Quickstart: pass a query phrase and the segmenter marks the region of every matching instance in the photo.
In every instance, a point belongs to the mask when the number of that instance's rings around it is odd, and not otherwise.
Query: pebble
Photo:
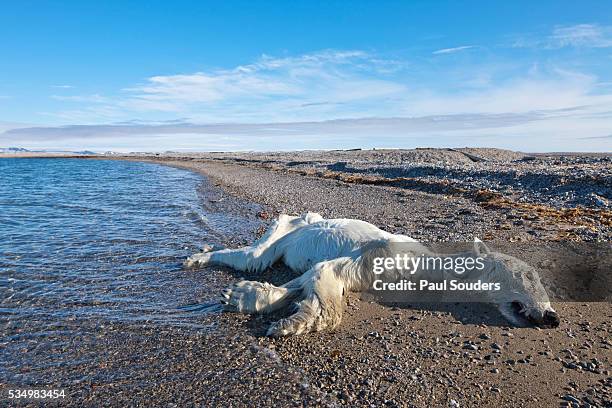
[[[580,404],[582,402],[571,394],[567,394],[563,396],[562,399],[569,402],[574,403]]]

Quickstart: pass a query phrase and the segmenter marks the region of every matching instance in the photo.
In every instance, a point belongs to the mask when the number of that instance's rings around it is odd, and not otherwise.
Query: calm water
[[[183,260],[206,242],[215,242],[242,222],[222,213],[208,213],[201,207],[203,178],[191,172],[153,164],[115,161],[55,159],[0,159],[0,334],[14,340],[20,336],[35,336],[63,329],[67,321],[90,320],[141,321],[149,324],[198,325],[197,314],[180,308],[186,304],[197,303],[206,291],[205,282],[198,281],[181,267]]]

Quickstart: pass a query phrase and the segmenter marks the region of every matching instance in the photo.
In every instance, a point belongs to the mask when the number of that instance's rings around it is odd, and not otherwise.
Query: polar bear
[[[274,337],[300,334],[334,328],[340,323],[343,311],[343,295],[349,291],[359,292],[369,290],[377,277],[369,266],[375,255],[393,254],[393,246],[409,244],[413,253],[434,254],[429,249],[408,236],[388,233],[367,222],[353,219],[325,219],[317,213],[307,213],[300,216],[280,215],[262,237],[251,245],[237,249],[218,249],[208,247],[202,252],[189,257],[185,263],[187,267],[198,267],[213,265],[226,266],[241,271],[261,272],[278,261],[283,261],[288,267],[303,275],[280,286],[254,281],[241,281],[221,293],[221,302],[224,310],[253,314],[271,313],[294,304],[297,306],[295,313],[272,324],[266,334]],[[514,257],[491,251],[482,241],[476,240],[471,254],[486,258],[488,266],[482,277],[490,281],[501,282],[505,290],[493,292],[491,300],[497,305],[501,313],[514,325],[534,324],[540,327],[557,327],[560,320],[550,301],[535,269]],[[385,272],[385,278],[392,280],[401,277],[402,272],[392,269]],[[445,278],[430,271],[419,271],[420,275],[432,280]]]

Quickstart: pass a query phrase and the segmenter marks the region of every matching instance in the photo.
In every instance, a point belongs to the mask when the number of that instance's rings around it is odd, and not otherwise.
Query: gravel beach
[[[612,309],[609,297],[598,302],[554,302],[562,321],[558,329],[510,328],[494,308],[476,304],[381,305],[357,294],[349,294],[342,324],[336,330],[278,339],[263,337],[267,326],[279,316],[247,316],[239,314],[202,315],[202,322],[210,325],[210,331],[117,325],[81,327],[85,335],[60,352],[66,364],[57,364],[52,371],[31,374],[44,385],[58,379],[72,391],[65,403],[75,406],[147,406],[153,404],[164,406],[367,406],[423,407],[516,406],[612,406]],[[250,242],[279,213],[319,212],[325,217],[361,218],[393,233],[406,234],[425,242],[471,241],[475,236],[499,242],[594,241],[609,243],[612,236],[611,212],[612,160],[610,155],[555,154],[533,155],[490,149],[441,150],[424,149],[404,151],[363,151],[260,153],[226,153],[131,155],[112,159],[150,161],[197,171],[207,177],[208,201],[201,204],[209,211],[236,212],[259,222],[257,230],[222,238],[219,243],[234,247]],[[291,277],[291,272],[279,265],[257,277],[217,267],[185,272],[186,282],[197,289],[197,281],[205,278],[219,289],[242,278],[282,283]],[[557,291],[555,271],[541,272],[547,290]],[[78,364],[84,354],[100,353],[99,366]],[[202,300],[213,300],[216,293],[201,293]],[[33,347],[27,353],[50,352]]]
[[[270,153],[205,153],[184,155],[169,153],[152,158],[164,162],[172,161],[190,168],[201,169],[202,163],[214,163],[239,165],[245,176],[237,176],[227,167],[228,177],[218,166],[213,174],[226,182],[232,173],[236,179],[226,186],[231,189],[242,189],[245,197],[257,202],[265,203],[285,212],[318,211],[326,217],[354,216],[382,226],[394,227],[424,240],[458,240],[472,237],[479,232],[477,224],[496,237],[521,240],[521,234],[527,232],[531,239],[593,241],[610,241],[612,237],[612,154],[528,154],[506,150],[465,148],[459,149],[312,151]],[[285,177],[266,175],[267,181],[281,185],[288,180],[300,187],[291,192],[282,187],[271,189],[253,169],[271,170]],[[336,195],[330,200],[315,191],[341,190],[350,186],[349,190],[340,196]],[[375,190],[375,186],[395,188]],[[407,214],[406,205],[410,206],[411,214]],[[325,183],[330,180],[342,183]]]
[[[219,318],[240,336],[247,336],[252,343],[241,355],[265,355],[281,364],[281,371],[292,374],[300,384],[291,400],[292,404],[375,406],[611,406],[611,327],[612,309],[609,302],[555,302],[563,323],[558,329],[509,328],[496,311],[475,304],[401,307],[382,306],[351,293],[342,325],[335,331],[282,339],[261,337],[272,318],[223,315]],[[465,241],[477,236],[499,241],[534,241],[568,239],[610,241],[609,206],[612,164],[610,155],[532,155],[492,149],[468,149],[463,152],[427,149],[407,151],[296,152],[269,154],[211,154],[157,157],[153,160],[199,171],[225,192],[229,200],[235,197],[262,204],[262,212],[254,215],[268,219],[279,213],[319,212],[325,217],[347,217],[363,219],[392,232],[407,234],[424,241]],[[217,400],[238,405],[283,393],[271,385],[249,392],[249,399]],[[430,190],[415,182],[416,187],[381,183],[380,178],[408,177],[433,183]],[[491,205],[474,192],[488,191],[508,199],[509,204]],[[595,213],[569,218],[554,212],[578,207]],[[280,269],[257,279],[280,283],[288,279]],[[246,375],[245,382],[268,377],[266,369]],[[556,276],[543,273],[544,282],[549,291]],[[376,177],[376,181],[344,179],[354,175]],[[455,188],[468,191],[457,194]],[[219,395],[210,389],[206,394]]]

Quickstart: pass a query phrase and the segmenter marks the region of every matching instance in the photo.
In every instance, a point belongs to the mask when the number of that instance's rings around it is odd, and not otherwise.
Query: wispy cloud
[[[462,92],[434,92],[425,90],[417,92],[406,99],[406,106],[415,114],[429,115],[434,114],[454,114],[470,112],[487,113],[516,113],[538,111],[553,111],[567,109],[572,109],[578,106],[587,107],[589,112],[603,112],[612,111],[612,94],[604,92],[598,88],[597,77],[567,70],[554,69],[534,74],[528,72],[521,75],[471,90],[466,90]]]
[[[570,108],[513,113],[483,113],[436,115],[412,117],[377,117],[304,122],[234,123],[201,124],[177,121],[150,123],[133,122],[103,125],[77,125],[54,127],[29,127],[8,130],[0,134],[0,145],[17,140],[25,147],[44,148],[60,144],[78,149],[139,151],[164,150],[281,150],[323,148],[370,147],[459,146],[472,145],[502,147],[523,151],[580,150],[598,151],[606,150],[607,138],[598,137],[608,130],[612,112],[592,117],[590,106],[575,106]],[[583,138],[590,138],[589,144],[584,144]],[[576,135],[593,135],[580,137]]]
[[[612,122],[612,90],[596,75],[561,68],[555,64],[539,61],[514,64],[510,70],[503,64],[478,65],[467,61],[460,67],[446,67],[440,58],[428,58],[427,67],[417,65],[419,61],[387,59],[373,53],[357,50],[326,50],[303,55],[279,57],[263,56],[252,63],[224,69],[209,69],[198,72],[151,76],[144,81],[107,94],[57,95],[51,97],[65,109],[42,112],[60,124],[88,124],[76,126],[33,127],[0,133],[0,145],[18,139],[24,146],[39,147],[64,139],[89,150],[104,146],[135,150],[187,148],[207,150],[214,149],[340,148],[348,144],[362,146],[393,146],[477,144],[481,137],[492,145],[527,150],[550,150],[554,146],[568,150],[585,149],[583,137],[590,137],[589,148],[609,141],[598,137],[608,133]],[[466,45],[434,51],[438,56],[462,51],[476,46]],[[556,31],[555,41],[559,43],[570,34]]]
[[[608,26],[602,26],[595,24],[578,24],[578,25],[559,27],[555,28],[552,34],[548,39],[551,46],[562,47],[570,46],[575,47],[582,47],[603,48],[612,47],[612,27]]]
[[[612,47],[612,26],[605,26],[597,24],[577,24],[568,26],[557,26],[549,34],[542,36],[527,35],[515,39],[513,46],[519,48],[529,48],[558,49],[567,47],[582,48],[607,48]]]
[[[136,135],[169,135],[186,134],[259,136],[305,135],[318,133],[335,134],[370,134],[383,133],[387,135],[399,135],[427,131],[445,131],[457,129],[474,129],[507,127],[542,119],[547,115],[543,112],[531,112],[522,114],[466,114],[413,117],[341,119],[322,121],[272,123],[234,123],[200,124],[185,122],[176,122],[148,124],[144,123],[134,123],[99,125],[74,125],[54,127],[32,127],[7,130],[0,137],[16,137],[43,140],[67,140],[88,137],[100,138],[113,137],[128,137]]]
[[[158,119],[170,119],[179,116],[198,123],[235,122],[233,123],[316,121],[350,117],[419,116],[477,113],[499,114],[561,109],[570,107],[608,103],[607,93],[601,89],[596,92],[597,77],[555,68],[538,67],[535,71],[531,65],[522,73],[495,80],[487,71],[471,70],[472,75],[464,75],[448,88],[436,83],[422,84],[410,76],[411,72],[388,72],[388,66],[401,66],[401,62],[384,59],[362,51],[328,51],[281,58],[265,56],[251,64],[238,66],[231,69],[212,70],[186,74],[155,76],[148,78],[145,83],[123,89],[119,95],[112,97],[98,94],[82,95],[52,95],[55,100],[77,105],[58,112],[47,112],[67,123],[113,122],[130,120],[140,116]]]
[[[610,135],[598,136],[583,137],[580,139],[612,139],[612,134],[608,134]]]
[[[8,122],[0,121],[0,139],[2,136],[3,132],[13,130],[20,128],[31,128],[33,124],[29,124],[14,122]]]
[[[51,85],[52,88],[66,89],[70,89],[74,88],[74,86],[65,84],[62,84],[58,85]]]
[[[287,120],[314,117],[325,117],[326,113],[337,113],[338,106],[349,108],[349,104],[380,103],[386,99],[396,97],[406,91],[406,86],[388,77],[405,66],[404,62],[383,58],[361,51],[326,50],[319,52],[296,56],[278,58],[264,55],[252,64],[242,65],[229,69],[220,69],[184,74],[151,76],[144,83],[122,89],[119,95],[112,97],[101,95],[63,96],[53,95],[54,99],[69,102],[91,102],[97,104],[97,110],[105,106],[127,114],[135,115],[148,112],[185,115],[198,120],[216,121],[223,120]],[[85,117],[88,111],[79,109],[59,112],[60,117]],[[116,120],[127,119],[127,116],[118,116]],[[350,115],[357,111],[345,111]]]
[[[108,103],[112,102],[112,98],[105,97],[98,94],[93,94],[91,95],[52,95],[51,98],[60,101],[78,102],[99,103]]]
[[[459,46],[457,47],[440,49],[432,52],[432,54],[436,55],[443,54],[447,54],[454,53],[474,48],[476,47],[473,45],[466,45],[464,46]]]
[[[170,119],[180,116],[198,123],[235,122],[233,123],[316,121],[350,117],[419,116],[473,113],[517,113],[542,110],[553,110],[577,106],[607,104],[609,99],[605,90],[598,89],[597,77],[576,72],[541,66],[534,70],[531,64],[524,71],[495,79],[490,72],[474,68],[445,88],[441,82],[423,83],[413,76],[414,69],[402,71],[409,63],[385,59],[367,52],[356,50],[349,51],[327,50],[303,55],[278,58],[264,55],[253,63],[232,68],[203,71],[190,74],[162,75],[150,77],[144,83],[125,88],[115,96],[95,94],[83,95],[52,95],[53,99],[67,103],[69,108],[56,112],[46,112],[67,123],[92,123],[125,121],[142,116],[153,119]],[[435,51],[440,54],[456,53],[473,45]],[[391,66],[401,71],[389,71]]]

